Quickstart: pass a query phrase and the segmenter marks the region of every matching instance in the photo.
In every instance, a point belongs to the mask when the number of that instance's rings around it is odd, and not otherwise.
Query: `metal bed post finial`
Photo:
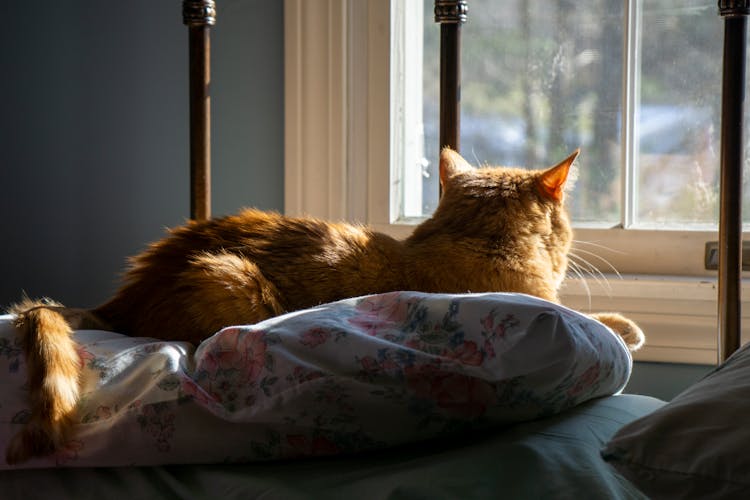
[[[721,139],[721,158],[720,162],[721,178],[719,236],[719,290],[718,294],[719,362],[726,360],[741,344],[741,281],[742,251],[742,169],[744,161],[744,133],[745,67],[747,35],[747,17],[750,13],[750,0],[718,0],[719,14],[724,17],[725,25],[723,53]]]
[[[215,1],[211,0],[183,0],[182,7],[183,23],[189,27],[190,119],[190,173],[191,197],[190,206],[191,218],[195,220],[204,220],[210,218],[211,197],[210,192],[210,91],[210,38],[209,31],[216,21]]]
[[[212,27],[215,23],[216,19],[215,0],[183,0],[183,24],[190,26],[197,25],[202,26],[207,25]]]
[[[745,16],[750,15],[750,2],[747,0],[718,0],[719,15],[723,17]]]
[[[460,147],[460,83],[461,79],[460,68],[460,27],[468,18],[468,4],[466,0],[435,0],[434,5],[435,22],[441,25],[440,54],[440,149],[446,146],[458,151]]]
[[[468,15],[468,6],[466,0],[435,0],[434,13],[436,23],[461,23],[466,22]]]

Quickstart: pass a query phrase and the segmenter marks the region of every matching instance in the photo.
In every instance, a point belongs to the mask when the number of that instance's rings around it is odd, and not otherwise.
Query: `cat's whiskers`
[[[582,269],[597,282],[597,283],[607,294],[607,296],[611,296],[612,292],[612,288],[606,275],[593,263],[588,259],[576,253],[577,251],[597,258],[608,265],[614,272],[618,278],[622,279],[622,277],[618,271],[614,267],[611,262],[592,252],[578,248],[567,253],[569,258],[576,259],[579,269]]]
[[[580,252],[598,259],[604,263],[616,274],[619,279],[623,279],[620,273],[610,261],[596,253],[580,248],[576,247],[575,251]],[[582,259],[582,256],[577,255],[578,259]],[[589,264],[596,268],[596,266],[593,266],[590,262],[586,261]],[[597,267],[597,271],[602,274]]]
[[[476,153],[476,152],[472,147],[472,154],[476,162],[476,164],[479,168],[487,165],[483,165],[478,156]]]
[[[579,265],[574,261],[570,259],[568,261],[568,270],[572,272],[580,281],[586,291],[588,302],[588,309],[591,310],[592,303],[591,300],[591,293],[590,288],[583,274]]]
[[[622,255],[626,255],[626,252],[621,251],[605,245],[595,242],[583,240],[572,239],[571,242],[577,246],[581,244],[590,245],[610,252],[615,253]]]
[[[568,256],[569,258],[569,263],[573,263],[577,266],[578,270],[589,276],[610,296],[612,289],[606,276],[592,263],[574,252],[569,252]],[[585,283],[585,276],[581,276]]]

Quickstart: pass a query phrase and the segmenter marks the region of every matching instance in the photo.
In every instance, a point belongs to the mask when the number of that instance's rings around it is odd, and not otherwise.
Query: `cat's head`
[[[433,218],[450,229],[456,239],[475,241],[479,252],[496,253],[498,259],[504,259],[510,268],[524,269],[539,280],[551,283],[555,294],[521,290],[547,298],[556,298],[556,292],[565,275],[568,261],[567,256],[572,240],[572,232],[564,203],[571,177],[571,168],[580,151],[578,150],[554,166],[541,170],[501,167],[474,168],[455,151],[444,149],[440,157],[440,179],[443,195]]]

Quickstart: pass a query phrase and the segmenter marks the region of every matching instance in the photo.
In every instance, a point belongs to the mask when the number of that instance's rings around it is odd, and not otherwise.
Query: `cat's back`
[[[167,235],[149,246],[145,251],[133,259],[136,263],[161,258],[177,261],[182,257],[198,253],[213,252],[220,250],[238,254],[259,256],[268,252],[293,251],[301,252],[330,245],[341,244],[354,245],[363,244],[372,237],[372,232],[365,227],[344,223],[332,223],[309,217],[287,217],[276,212],[247,208],[235,214],[202,221],[190,221],[183,225],[169,230]]]
[[[384,234],[376,232],[367,226],[342,222],[330,222],[308,217],[291,217],[255,210],[246,210],[225,221],[228,238],[237,238],[237,252],[257,263],[267,277],[275,284],[294,307],[307,306],[353,296],[393,290],[403,287],[401,272],[403,254],[402,243]],[[239,227],[239,234],[232,234],[235,227]]]
[[[376,247],[379,252],[391,252],[401,244],[387,235],[375,232],[367,226],[342,222],[331,222],[311,217],[288,217],[275,212],[252,209],[245,209],[237,214],[199,223],[191,223],[173,232],[177,245],[193,246],[192,251],[212,251],[220,249],[241,254],[260,260],[267,256],[283,256],[287,259],[306,261],[310,259],[332,265],[371,251]]]
[[[149,311],[149,318],[161,319],[163,309],[178,302],[206,302],[206,308],[214,307],[208,301],[217,302],[216,296],[210,296],[196,285],[196,278],[221,275],[221,289],[229,287],[242,295],[256,285],[264,289],[260,293],[274,295],[275,313],[300,309],[349,297],[399,289],[403,287],[401,242],[361,225],[329,222],[307,217],[287,217],[274,212],[246,209],[236,214],[203,221],[193,221],[169,231],[168,235],[131,259],[129,268],[124,277],[124,284],[112,300],[98,308],[97,313],[125,331],[142,333],[146,327],[139,323],[133,326],[131,317],[144,317],[143,311]],[[251,284],[247,290],[240,290],[244,283]],[[254,316],[246,321],[262,319]]]
[[[386,235],[375,232],[366,226],[341,222],[329,222],[310,217],[288,217],[275,212],[245,209],[236,214],[205,221],[193,221],[170,231],[166,237],[154,243],[144,252],[133,258],[130,275],[137,274],[144,269],[157,267],[167,272],[171,269],[180,270],[193,256],[220,252],[235,254],[250,260],[259,266],[264,274],[276,281],[290,280],[299,284],[300,280],[325,278],[321,274],[336,275],[342,281],[347,273],[367,276],[380,271],[383,259],[396,260],[401,252],[401,243]]]

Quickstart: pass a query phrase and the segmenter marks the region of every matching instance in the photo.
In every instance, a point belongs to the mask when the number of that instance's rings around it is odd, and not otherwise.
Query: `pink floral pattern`
[[[346,300],[252,325],[225,328],[196,347],[184,343],[132,338],[106,332],[77,332],[84,372],[79,424],[69,444],[55,456],[25,464],[30,467],[230,462],[351,453],[453,434],[459,430],[502,425],[556,413],[594,397],[615,393],[625,385],[633,362],[621,341],[603,325],[558,305],[518,294],[446,295],[398,292]],[[29,418],[24,359],[9,316],[0,317],[0,401],[0,442],[6,442]]]
[[[77,352],[79,356],[80,364],[81,368],[82,368],[94,361],[96,356],[87,350],[85,346],[79,344],[76,346]]]
[[[476,342],[472,341],[465,341],[456,347],[449,347],[444,349],[443,356],[469,366],[480,366],[485,358],[485,353],[478,349]]]
[[[169,405],[162,403],[143,406],[136,419],[143,432],[152,439],[156,450],[162,452],[168,452],[171,448],[171,442],[175,429],[175,423],[176,415],[173,410]]]
[[[84,447],[84,443],[77,440],[71,440],[62,448],[54,453],[53,457],[57,466],[73,465],[78,458]]]
[[[300,343],[309,348],[313,348],[318,346],[326,342],[331,336],[331,332],[323,328],[317,327],[305,331],[301,334],[300,339]]]
[[[448,415],[463,418],[477,418],[484,415],[489,407],[497,402],[497,396],[491,384],[479,379],[459,373],[443,370],[439,363],[419,365],[406,370],[406,384],[416,397],[433,403],[438,409],[445,410]]]

